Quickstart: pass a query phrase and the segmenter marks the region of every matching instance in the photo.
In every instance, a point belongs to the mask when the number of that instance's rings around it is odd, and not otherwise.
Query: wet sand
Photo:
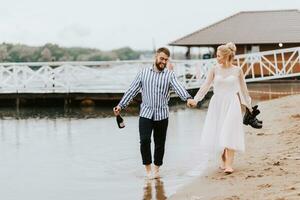
[[[300,199],[300,105],[300,95],[295,95],[258,103],[262,113],[257,117],[263,120],[265,126],[261,129],[254,129],[249,126],[245,127],[246,133],[246,152],[242,155],[236,155],[234,164],[235,172],[230,175],[226,175],[216,168],[205,171],[203,175],[197,178],[189,184],[180,189],[168,199],[173,200],[257,200],[287,200]]]

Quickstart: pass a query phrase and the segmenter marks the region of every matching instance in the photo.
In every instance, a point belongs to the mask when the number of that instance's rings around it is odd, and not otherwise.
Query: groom
[[[159,168],[163,163],[163,159],[165,147],[165,143],[168,124],[169,111],[168,102],[170,98],[169,94],[170,88],[173,88],[178,95],[183,101],[187,101],[187,105],[191,105],[192,98],[190,95],[178,81],[174,72],[166,68],[170,55],[170,51],[164,47],[157,49],[154,64],[150,67],[141,70],[136,77],[129,88],[125,93],[118,105],[113,109],[116,116],[122,111],[138,93],[141,89],[142,101],[140,108],[139,128],[140,140],[140,151],[142,156],[143,164],[145,166],[147,178],[159,178]],[[154,170],[152,175],[151,163],[152,165],[151,144],[151,138],[152,132],[153,130],[154,146]]]

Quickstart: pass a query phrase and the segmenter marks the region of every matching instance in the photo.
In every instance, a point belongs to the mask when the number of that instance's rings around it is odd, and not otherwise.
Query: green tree
[[[121,60],[131,60],[138,59],[140,55],[140,53],[135,51],[128,47],[123,47],[125,48],[116,49],[118,50],[113,50],[117,55],[117,57]]]
[[[49,61],[47,62],[52,61],[52,54],[50,50],[46,47],[42,50],[41,55],[40,61]]]
[[[3,62],[7,60],[8,56],[7,46],[5,45],[1,45],[0,48],[0,61]]]

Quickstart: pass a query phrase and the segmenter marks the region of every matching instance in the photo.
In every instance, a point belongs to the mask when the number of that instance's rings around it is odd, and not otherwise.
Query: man
[[[152,178],[159,178],[159,168],[163,163],[163,159],[165,147],[166,134],[168,125],[169,109],[168,105],[170,88],[172,87],[182,100],[187,101],[187,105],[191,105],[192,98],[184,88],[178,81],[174,72],[166,68],[170,55],[170,51],[166,48],[162,47],[156,51],[155,62],[151,67],[141,70],[117,106],[113,108],[115,116],[116,115],[120,114],[121,110],[125,108],[141,89],[142,97],[142,101],[140,111],[139,127],[140,139],[140,147],[143,163],[145,166],[147,178],[151,179]],[[152,162],[151,147],[151,137],[152,131],[153,129],[154,141],[154,172],[152,177],[152,171],[151,166]]]

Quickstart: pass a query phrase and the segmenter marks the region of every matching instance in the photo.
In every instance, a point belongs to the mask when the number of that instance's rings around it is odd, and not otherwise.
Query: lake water
[[[198,153],[200,136],[207,109],[204,105],[202,109],[188,109],[181,102],[171,106],[164,164],[161,171],[161,180],[145,181],[143,168],[139,151],[138,121],[137,108],[125,116],[126,129],[118,129],[115,119],[111,114],[111,107],[99,107],[87,109],[76,108],[70,111],[66,112],[61,108],[22,109],[18,112],[11,108],[1,108],[0,137],[0,199],[11,200],[88,200],[152,199],[164,199],[174,192],[181,186],[185,184],[201,173],[201,160]],[[282,83],[280,84],[250,84],[248,87],[255,102],[276,98],[281,96],[300,93],[300,83]]]

